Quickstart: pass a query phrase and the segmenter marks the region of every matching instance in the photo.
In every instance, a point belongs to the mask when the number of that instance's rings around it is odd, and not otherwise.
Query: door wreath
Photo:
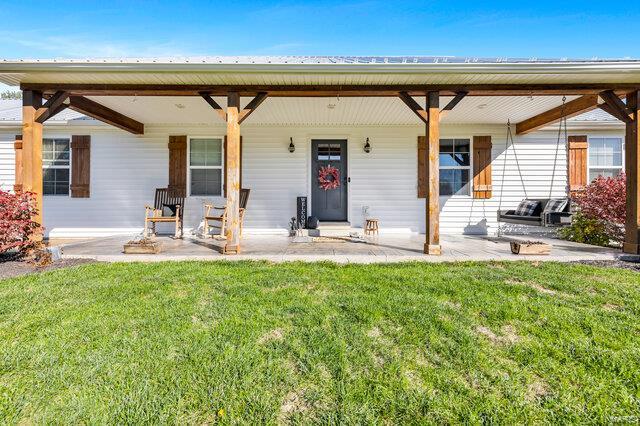
[[[326,190],[324,191],[335,189],[340,186],[340,174],[339,170],[335,167],[329,165],[329,166],[320,167],[318,175],[318,181],[321,189]]]

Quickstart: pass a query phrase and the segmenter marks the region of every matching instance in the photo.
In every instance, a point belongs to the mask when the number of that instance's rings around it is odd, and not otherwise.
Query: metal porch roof
[[[273,85],[290,85],[447,84],[521,84],[570,83],[640,83],[640,59],[546,59],[448,57],[414,56],[389,57],[366,56],[207,56],[201,57],[148,58],[24,59],[0,59],[0,82],[14,86],[23,83],[150,84]]]

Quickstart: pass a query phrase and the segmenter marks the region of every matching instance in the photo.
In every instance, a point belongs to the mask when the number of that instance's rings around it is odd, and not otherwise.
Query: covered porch
[[[274,262],[293,261],[330,261],[340,263],[373,263],[419,261],[439,262],[462,261],[506,261],[529,260],[566,262],[592,260],[614,260],[621,256],[620,250],[593,246],[543,237],[536,237],[536,241],[542,241],[552,246],[551,255],[515,255],[510,252],[510,241],[526,241],[527,237],[496,237],[453,235],[443,235],[441,239],[443,248],[440,256],[424,256],[424,235],[415,234],[411,235],[383,235],[371,238],[327,237],[315,242],[297,242],[286,236],[249,235],[243,237],[243,252],[233,257],[223,256],[225,241],[199,238],[189,236],[180,240],[164,236],[158,238],[163,247],[162,253],[149,255],[139,254],[123,254],[123,245],[134,236],[119,236],[81,241],[51,242],[61,248],[62,258],[84,258],[110,262],[130,262],[141,261],[145,262],[179,260],[215,260],[226,259],[249,260],[262,260]]]
[[[531,104],[513,125],[516,135],[523,135],[599,107],[626,124],[627,219],[624,252],[640,254],[640,203],[638,195],[638,136],[639,80],[635,64],[606,64],[602,69],[589,63],[566,64],[486,63],[471,62],[457,63],[360,63],[356,62],[339,63],[251,64],[246,63],[164,64],[148,63],[111,66],[101,63],[77,64],[2,64],[0,71],[14,68],[9,79],[19,83],[24,92],[23,125],[20,143],[22,160],[19,189],[34,192],[41,211],[44,207],[42,196],[42,124],[67,107],[136,135],[145,135],[144,103],[169,102],[180,108],[172,99],[197,100],[213,122],[224,126],[225,146],[224,182],[227,223],[222,252],[240,254],[249,250],[260,251],[259,236],[240,235],[239,191],[242,187],[241,131],[258,114],[264,102],[273,99],[330,98],[358,98],[361,105],[379,98],[392,99],[401,103],[406,114],[422,124],[421,138],[415,159],[418,164],[417,198],[423,198],[424,234],[407,237],[380,236],[405,247],[401,255],[446,254],[453,256],[456,251],[442,246],[458,237],[441,236],[440,151],[441,123],[472,99],[489,113],[500,110],[500,100],[508,99],[528,102],[534,98],[545,100]],[[491,138],[474,134],[474,157],[483,167],[473,168],[473,198],[488,199],[496,196],[490,178],[492,157]],[[186,137],[177,136],[169,143],[169,164],[179,164],[168,177],[167,187],[187,192]],[[78,197],[88,197],[91,180],[88,174],[72,175],[71,191]],[[382,245],[368,245],[383,257],[395,256]],[[283,242],[275,251],[298,250]],[[209,241],[191,246],[207,247]]]

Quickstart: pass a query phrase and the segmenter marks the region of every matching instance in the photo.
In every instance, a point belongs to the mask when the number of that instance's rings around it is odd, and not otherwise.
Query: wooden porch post
[[[22,156],[23,164],[22,189],[26,192],[33,192],[35,198],[38,214],[33,220],[42,225],[43,191],[42,152],[42,124],[35,121],[35,116],[36,112],[42,105],[42,92],[26,90],[23,93],[22,132]],[[41,234],[38,238],[42,238]]]
[[[426,181],[428,186],[428,190],[426,196],[426,240],[424,246],[424,254],[441,255],[441,249],[439,235],[439,125],[439,92],[428,92],[426,98],[426,105],[428,116],[426,127],[427,148],[424,153],[427,157],[425,162],[427,174]]]
[[[624,253],[636,254],[640,254],[640,188],[638,184],[640,172],[640,148],[639,144],[640,128],[640,120],[639,116],[640,108],[640,91],[635,91],[627,94],[627,108],[631,111],[632,119],[626,123],[625,158],[626,186],[626,208],[625,241],[623,247]]]
[[[228,101],[226,118],[227,120],[227,135],[226,154],[227,162],[225,174],[227,193],[226,197],[227,216],[225,253],[233,252],[240,253],[240,219],[239,215],[240,165],[240,128],[239,119],[240,97],[238,92],[230,92],[228,95]]]

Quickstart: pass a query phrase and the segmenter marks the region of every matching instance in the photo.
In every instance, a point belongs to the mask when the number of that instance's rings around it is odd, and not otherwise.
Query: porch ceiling
[[[405,104],[399,98],[381,97],[360,97],[340,98],[268,98],[246,122],[246,124],[267,125],[405,125],[422,124],[420,120],[408,110]],[[150,97],[92,96],[91,99],[146,124],[225,124],[200,97]],[[489,123],[504,124],[508,119],[515,123],[562,104],[562,97],[558,96],[518,97],[480,96],[465,98],[441,120],[444,124]],[[221,106],[226,107],[226,97],[214,97]],[[442,96],[440,105],[445,105],[451,98]],[[419,104],[424,105],[426,99],[414,97]],[[242,106],[246,105],[252,98],[242,98]],[[569,96],[566,101],[574,100],[576,96]]]

